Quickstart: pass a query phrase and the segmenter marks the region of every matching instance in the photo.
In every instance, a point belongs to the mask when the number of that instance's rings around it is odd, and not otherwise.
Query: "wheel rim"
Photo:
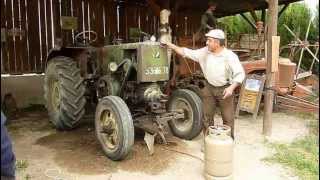
[[[103,144],[105,144],[106,145],[108,149],[114,149],[117,147],[118,143],[118,128],[116,122],[116,117],[114,112],[110,110],[104,110],[101,114],[99,121],[100,125],[99,132],[100,136],[102,139]]]
[[[51,97],[52,101],[50,102],[52,102],[52,106],[54,110],[54,111],[58,111],[60,107],[61,98],[60,95],[60,88],[59,83],[58,81],[54,81],[53,85],[52,86],[52,90]]]
[[[185,101],[187,100],[180,98],[176,98],[178,99],[173,100],[172,105],[172,109],[177,111],[179,110],[184,112],[184,119],[177,119],[173,120],[173,124],[174,123],[176,128],[181,131],[185,131],[191,128],[192,128],[193,120],[193,113],[192,108],[188,101]]]

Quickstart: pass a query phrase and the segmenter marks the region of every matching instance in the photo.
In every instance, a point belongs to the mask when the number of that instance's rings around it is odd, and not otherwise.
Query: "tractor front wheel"
[[[106,96],[100,100],[97,106],[95,116],[95,129],[96,135],[101,145],[106,156],[113,160],[121,160],[125,158],[133,145],[134,141],[134,129],[132,117],[130,112],[126,104],[120,97],[116,96]]]

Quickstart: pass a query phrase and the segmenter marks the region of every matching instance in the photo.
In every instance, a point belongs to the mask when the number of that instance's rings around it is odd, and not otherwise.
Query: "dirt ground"
[[[151,157],[143,140],[143,136],[136,136],[134,146],[128,158],[119,162],[112,161],[105,157],[95,137],[92,116],[88,116],[78,129],[67,132],[56,131],[48,121],[48,117],[45,111],[39,111],[35,112],[25,112],[19,115],[19,118],[10,121],[8,128],[13,141],[13,145],[17,160],[25,163],[25,168],[19,168],[17,172],[18,180],[28,179],[37,180],[112,180],[124,180],[128,179],[133,180],[149,179],[160,180],[178,179],[191,180],[204,180],[203,173],[204,168],[203,155],[199,148],[203,143],[203,137],[200,135],[192,141],[187,141],[176,138],[169,135],[168,139],[170,142],[168,146],[159,144],[155,145],[155,153]],[[253,120],[250,115],[243,115],[235,122],[235,134],[236,138],[234,152],[234,180],[272,180],[299,179],[288,170],[279,165],[268,164],[261,160],[272,152],[266,146],[266,140],[262,135],[262,116],[259,116],[257,120]],[[290,142],[295,138],[304,135],[308,132],[306,125],[307,119],[282,113],[275,113],[272,115],[273,121],[273,135],[267,141]]]

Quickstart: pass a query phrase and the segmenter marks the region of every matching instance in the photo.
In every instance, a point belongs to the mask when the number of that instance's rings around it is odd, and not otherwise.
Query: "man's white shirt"
[[[214,52],[209,51],[207,47],[205,47],[200,49],[194,50],[187,48],[183,48],[184,56],[199,63],[205,77],[210,84],[217,87],[226,85],[227,83],[231,84],[235,82],[242,83],[245,77],[245,73],[237,55],[230,50],[224,48],[221,52],[217,53],[212,53]]]

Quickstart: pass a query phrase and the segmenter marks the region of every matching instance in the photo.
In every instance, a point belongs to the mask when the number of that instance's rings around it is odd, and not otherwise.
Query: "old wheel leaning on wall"
[[[46,103],[46,107],[48,111],[50,120],[59,130],[69,130],[77,126],[85,113],[85,108],[86,100],[84,96],[85,91],[85,87],[83,83],[83,79],[80,74],[80,71],[78,67],[76,62],[74,62],[72,58],[62,56],[58,56],[50,60],[47,67],[45,72],[44,87],[44,96]]]
[[[97,106],[95,116],[95,126],[97,139],[98,139],[106,156],[113,160],[121,160],[125,158],[128,154],[130,150],[134,143],[134,129],[132,117],[129,109],[125,102],[121,98],[117,96],[106,96],[100,100]]]
[[[190,140],[197,136],[201,132],[203,125],[202,119],[203,117],[202,103],[200,98],[196,93],[186,89],[178,89],[173,92],[168,102],[168,111],[175,111],[179,110],[184,112],[185,118],[183,119],[177,119],[169,121],[168,122],[170,128],[175,136],[185,139]]]

